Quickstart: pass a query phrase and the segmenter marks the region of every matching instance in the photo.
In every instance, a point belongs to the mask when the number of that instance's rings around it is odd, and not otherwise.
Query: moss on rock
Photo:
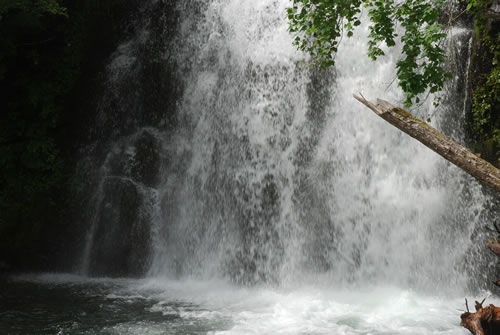
[[[469,87],[471,94],[471,112],[469,116],[469,129],[471,136],[473,149],[496,166],[500,167],[500,20],[491,14],[491,6],[493,1],[481,2],[474,12],[474,27],[473,46],[469,76]]]

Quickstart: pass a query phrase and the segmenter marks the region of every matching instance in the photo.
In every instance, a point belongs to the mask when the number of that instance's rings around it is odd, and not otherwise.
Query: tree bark
[[[377,99],[376,105],[359,96],[354,95],[355,98],[369,108],[379,116],[391,124],[422,143],[449,161],[465,171],[474,177],[480,182],[489,186],[500,193],[500,170],[478,156],[468,149],[444,135],[423,121],[415,117],[403,109],[394,106],[383,100]]]
[[[499,334],[500,330],[500,308],[493,305],[490,305],[484,308],[479,303],[479,306],[476,306],[476,312],[474,313],[466,312],[461,315],[461,326],[469,330],[472,334],[477,335],[495,335]]]

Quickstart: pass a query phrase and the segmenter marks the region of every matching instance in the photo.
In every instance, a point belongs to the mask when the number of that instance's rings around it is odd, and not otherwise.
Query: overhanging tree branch
[[[379,116],[394,126],[414,138],[449,161],[476,178],[478,181],[491,187],[498,192],[500,192],[500,170],[478,156],[471,151],[435,129],[422,120],[420,120],[401,108],[396,107],[383,100],[377,99],[377,104],[374,104],[359,96],[354,95],[355,98],[369,108]]]

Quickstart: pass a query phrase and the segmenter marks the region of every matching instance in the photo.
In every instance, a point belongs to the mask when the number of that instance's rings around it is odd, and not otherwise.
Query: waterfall
[[[99,275],[139,275],[177,277],[224,278],[241,284],[266,283],[273,285],[320,281],[338,285],[387,283],[434,292],[466,288],[474,276],[478,283],[485,282],[490,272],[473,273],[475,269],[485,269],[494,260],[483,250],[484,227],[498,211],[498,196],[489,195],[476,181],[428,149],[378,118],[351,97],[360,91],[367,99],[381,98],[401,105],[403,97],[394,80],[396,55],[392,50],[374,64],[366,55],[368,26],[359,26],[354,37],[342,41],[334,69],[322,71],[308,65],[308,58],[294,49],[285,18],[286,0],[194,0],[174,2],[152,1],[141,9],[135,34],[117,49],[107,70],[108,78],[92,145],[85,150],[82,171],[95,170],[89,187],[94,189],[84,220],[88,228],[82,259],[82,272]],[[458,28],[450,43],[450,69],[454,75],[443,94],[443,102],[436,110],[430,97],[411,111],[464,143],[464,91],[465,69],[454,60],[468,57],[470,33]]]

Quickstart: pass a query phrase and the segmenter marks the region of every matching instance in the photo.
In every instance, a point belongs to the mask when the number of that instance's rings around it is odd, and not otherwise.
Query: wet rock
[[[137,182],[149,187],[154,187],[158,182],[161,161],[160,158],[160,145],[158,140],[155,135],[147,130],[142,131],[116,145],[109,155],[107,164],[109,171],[108,175],[113,176],[120,176],[127,177]]]
[[[136,184],[128,179],[115,177],[106,179],[103,189],[104,195],[103,200],[97,214],[98,218],[90,264],[90,274],[98,276],[142,276],[147,268],[150,250],[150,226],[147,218],[142,215],[141,207],[144,202]]]
[[[0,260],[0,274],[3,273],[9,272],[11,269],[11,267],[7,262]]]
[[[131,177],[135,180],[144,184],[150,187],[153,187],[157,184],[160,167],[160,147],[156,138],[151,133],[144,131],[137,139],[134,144],[135,150],[135,155],[133,163],[131,167]]]

